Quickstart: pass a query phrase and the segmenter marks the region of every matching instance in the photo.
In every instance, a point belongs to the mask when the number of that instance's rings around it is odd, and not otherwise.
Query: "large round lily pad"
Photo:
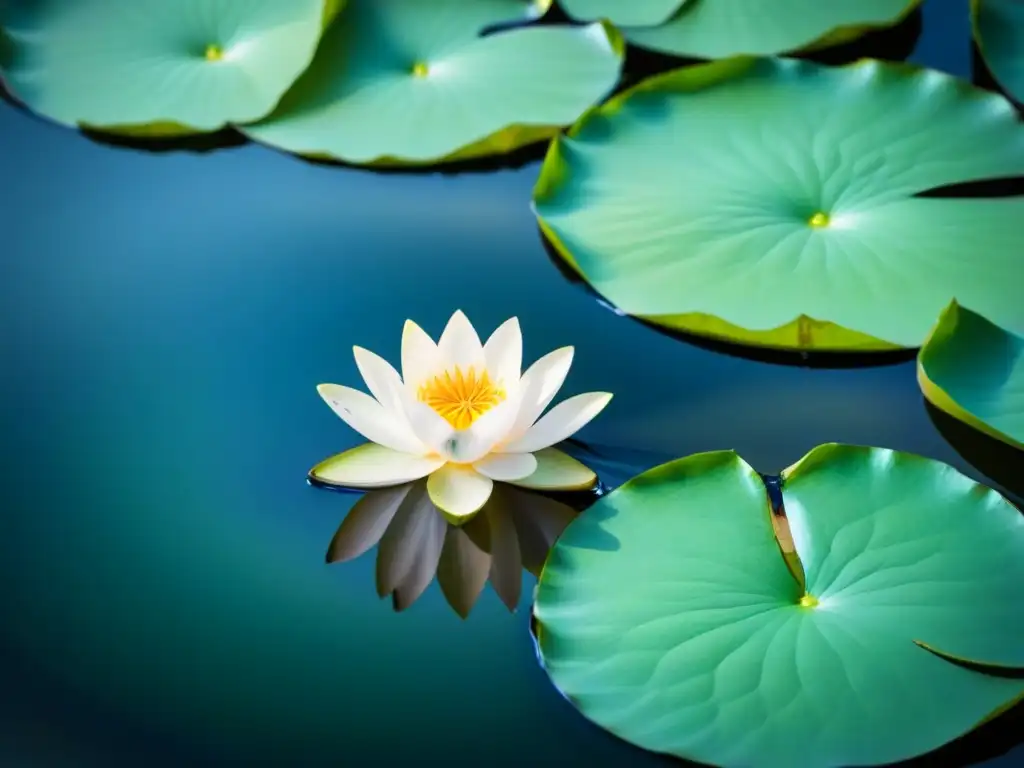
[[[918,380],[923,393],[933,405],[978,430],[1024,451],[1024,338],[1009,332],[954,302],[943,314],[918,357]]]
[[[873,29],[897,24],[919,4],[920,0],[779,0],[769,3],[760,0],[692,0],[685,2],[662,0],[619,2],[613,8],[611,0],[562,0],[568,12],[576,18],[588,19],[606,16],[621,29],[629,42],[645,48],[676,55],[699,58],[715,59],[738,55],[767,55],[828,46],[849,41]]]
[[[255,121],[268,113],[311,61],[324,25],[338,11],[342,0],[205,0],[197,3],[162,0],[47,0],[26,3],[16,0],[0,0],[0,22],[10,43],[2,75],[10,90],[32,110],[59,123],[135,135],[170,136],[219,130],[228,124]]]
[[[783,474],[783,492],[793,544],[805,575],[803,584],[788,567],[774,532],[764,485],[758,474],[733,452],[702,453],[647,471],[602,499],[569,525],[553,549],[540,577],[535,606],[538,653],[553,683],[592,721],[643,748],[716,765],[779,768],[884,764],[927,752],[966,732],[1024,694],[1024,680],[982,673],[945,657],[1016,668],[1024,664],[1024,519],[1003,497],[938,462],[885,449],[833,445],[818,446]]]
[[[683,5],[693,0],[630,0],[626,3],[621,0],[559,0],[559,5],[574,19],[582,20],[607,19],[620,28],[624,26],[649,26],[662,24],[670,19]]]
[[[1024,4],[1018,0],[972,0],[972,14],[975,39],[979,50],[993,76],[1012,98],[1019,103],[1024,103]]]
[[[521,0],[353,0],[326,32],[314,62],[270,116],[245,130],[253,139],[298,154],[359,164],[393,165],[430,163],[499,154],[550,137],[607,95],[617,83],[624,53],[621,38],[609,25],[516,27],[483,35],[486,28],[535,16],[539,7]]]
[[[1020,297],[1020,222],[1024,216],[1024,198],[974,199],[918,196],[947,185],[1024,173],[1024,130],[1010,102],[941,73],[874,60],[834,69],[802,60],[737,58],[678,70],[649,79],[588,114],[550,148],[534,194],[534,207],[544,231],[569,264],[609,301],[627,313],[672,328],[738,342],[782,348],[864,350],[920,346],[937,317],[952,298],[1012,330],[1024,330],[1024,312]]]

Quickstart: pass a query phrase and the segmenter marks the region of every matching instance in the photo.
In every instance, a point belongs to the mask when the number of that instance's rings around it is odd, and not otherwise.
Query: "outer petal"
[[[405,415],[401,403],[401,394],[403,383],[399,373],[384,359],[372,352],[354,345],[353,352],[357,366],[371,394],[384,408],[394,415],[400,417],[399,421],[405,421]]]
[[[509,454],[495,454],[491,453],[472,465],[475,470],[495,481],[513,481],[523,479],[534,473],[538,466],[537,459],[530,453]]]
[[[457,366],[465,370],[472,366],[481,371],[485,364],[485,359],[482,344],[477,333],[464,313],[460,310],[454,313],[446,326],[438,343],[439,357],[442,369],[447,370]]]
[[[492,480],[478,473],[469,466],[450,464],[446,464],[429,476],[427,483],[427,489],[431,500],[440,512],[453,524],[460,525],[469,519],[484,506],[491,494],[493,487]]]
[[[407,320],[403,330],[401,355],[402,371],[402,379],[407,389],[414,393],[423,382],[440,370],[440,357],[437,346],[431,338],[413,320]]]
[[[311,479],[326,484],[354,488],[379,488],[406,483],[422,478],[444,465],[444,460],[440,458],[430,458],[397,452],[370,442],[331,457],[314,467],[309,474]]]
[[[367,394],[351,388],[333,384],[320,384],[317,388],[318,393],[337,415],[351,427],[369,440],[396,451],[411,454],[421,454],[426,452],[426,448],[407,423],[390,413],[379,403]]]
[[[526,432],[520,439],[503,446],[502,452],[516,453],[521,452],[532,452],[555,444],[572,435],[588,423],[603,410],[612,397],[611,393],[585,393],[570,398],[557,405]]]
[[[487,455],[506,439],[519,411],[519,400],[517,390],[513,389],[507,393],[507,399],[487,412],[475,421],[468,429],[455,433],[447,442],[444,454],[454,461],[460,463],[473,463]]]
[[[523,436],[538,418],[557,393],[564,381],[573,360],[574,348],[570,346],[554,350],[536,361],[523,375],[520,385],[521,398],[520,411],[509,435],[509,440],[515,440]]]
[[[514,485],[531,489],[553,491],[561,490],[565,491],[586,490],[593,488],[597,481],[597,475],[586,466],[562,451],[552,448],[546,448],[533,454],[537,462],[537,468],[531,475],[521,479],[509,481]]]
[[[492,378],[507,386],[519,382],[521,374],[522,358],[522,336],[520,326],[517,318],[513,317],[501,325],[490,337],[483,348],[487,369]]]

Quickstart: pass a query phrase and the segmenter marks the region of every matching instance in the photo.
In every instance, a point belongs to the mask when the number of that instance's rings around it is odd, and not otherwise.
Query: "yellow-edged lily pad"
[[[1024,339],[990,322],[980,315],[954,302],[944,312],[918,356],[918,380],[923,393],[933,405],[957,419],[986,434],[1024,451]],[[1020,466],[1024,474],[1024,454]]]
[[[578,20],[606,17],[620,28],[628,42],[644,48],[685,57],[717,59],[738,55],[771,55],[827,47],[851,41],[875,29],[896,25],[920,4],[920,0],[775,0],[769,3],[762,0],[692,0],[688,2],[665,0],[621,0],[613,6],[611,0],[562,0],[568,12]]]
[[[620,311],[666,327],[750,345],[806,350],[865,351],[920,347],[939,313],[953,297],[1013,332],[1023,332],[1020,223],[1024,218],[1024,197],[982,198],[922,197],[922,193],[954,184],[1024,174],[1024,130],[1010,101],[940,72],[870,60],[836,68],[794,59],[735,58],[676,70],[645,81],[589,113],[552,144],[534,192],[534,208],[544,232],[569,266]]]
[[[269,113],[313,58],[323,27],[341,8],[340,0],[206,0],[196,3],[161,0],[59,0],[55,2],[21,2],[2,0],[0,4],[0,38],[7,54],[0,56],[0,76],[14,95],[36,113],[65,125],[143,137],[164,137],[217,131],[230,124],[256,121]]]
[[[490,26],[537,16],[538,6],[518,0],[352,0],[327,31],[314,62],[269,117],[243,130],[257,141],[301,155],[368,165],[420,165],[502,154],[552,136],[609,93],[619,80],[624,48],[620,35],[608,25],[518,27],[483,35]]]
[[[934,750],[1021,699],[1024,681],[1014,677],[1024,665],[1024,518],[1006,499],[939,462],[891,450],[829,444],[814,449],[781,476],[790,539],[777,535],[763,479],[733,451],[692,455],[646,472],[607,495],[570,523],[551,551],[538,584],[534,613],[538,655],[553,683],[585,716],[618,736],[648,750],[728,768],[826,768],[896,762]],[[966,667],[966,660],[1004,668],[1001,676]],[[787,563],[788,548],[801,567]]]

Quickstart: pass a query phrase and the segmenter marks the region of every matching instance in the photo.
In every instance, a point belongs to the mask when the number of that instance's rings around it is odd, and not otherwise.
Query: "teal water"
[[[202,765],[397,765],[443,761],[450,765],[655,765],[667,762],[623,744],[590,725],[559,697],[535,662],[527,626],[532,577],[525,573],[520,608],[510,614],[489,586],[466,621],[451,611],[436,583],[401,614],[374,589],[375,554],[327,567],[323,553],[356,496],[311,489],[304,480],[311,465],[360,441],[318,398],[314,385],[325,381],[361,386],[350,348],[356,343],[397,361],[402,324],[408,316],[436,336],[453,310],[461,307],[484,334],[512,315],[520,317],[528,362],[565,343],[576,345],[576,359],[561,395],[604,389],[617,395],[605,413],[578,436],[606,452],[598,467],[609,486],[664,460],[700,451],[734,447],[759,470],[774,474],[823,441],[880,445],[946,460],[978,479],[1012,481],[1009,459],[928,413],[915,383],[913,363],[840,370],[805,368],[739,358],[672,339],[610,311],[561,276],[545,253],[527,202],[539,165],[463,175],[389,175],[310,165],[253,145],[208,154],[148,153],[100,145],[0,103],[0,348],[4,363],[0,438],[5,495],[0,553],[2,636],[0,640],[0,763],[13,766]],[[971,65],[964,2],[931,0],[914,59],[968,77]],[[1012,715],[927,765],[1024,765],[1020,714]]]

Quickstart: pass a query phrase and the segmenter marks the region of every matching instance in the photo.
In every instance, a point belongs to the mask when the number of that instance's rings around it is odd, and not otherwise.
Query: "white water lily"
[[[329,458],[310,470],[310,478],[323,483],[355,488],[379,488],[413,481],[428,476],[427,489],[432,503],[455,523],[468,519],[486,503],[496,480],[538,490],[587,490],[596,484],[596,474],[573,458],[551,446],[571,436],[601,412],[613,395],[606,393],[588,393],[570,397],[541,416],[562,385],[572,361],[573,347],[561,347],[538,360],[522,375],[522,335],[517,318],[504,322],[483,345],[475,329],[460,310],[450,318],[437,344],[416,323],[407,320],[402,338],[401,375],[381,357],[360,347],[353,347],[356,363],[371,394],[335,384],[319,384],[318,393],[342,420],[372,442]]]

